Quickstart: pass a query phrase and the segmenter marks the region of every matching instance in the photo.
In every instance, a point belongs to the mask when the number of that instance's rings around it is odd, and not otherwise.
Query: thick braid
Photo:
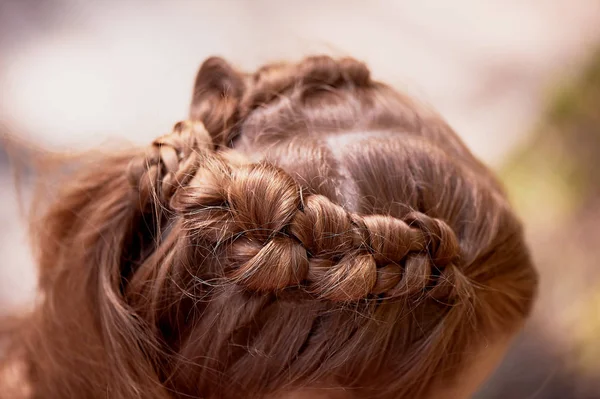
[[[184,227],[194,238],[218,247],[225,242],[225,276],[250,290],[266,292],[280,290],[290,286],[303,286],[318,297],[334,301],[350,301],[375,296],[394,298],[428,293],[440,299],[469,294],[472,287],[457,266],[460,262],[460,248],[455,234],[446,223],[419,212],[410,212],[402,220],[386,215],[355,215],[321,195],[303,196],[302,190],[290,176],[275,166],[265,163],[233,167],[212,150],[212,141],[202,122],[186,122],[177,123],[172,132],[155,140],[145,155],[132,160],[129,169],[129,178],[139,194],[140,207],[146,211],[150,205],[170,208],[181,215]]]
[[[219,246],[225,242],[225,276],[250,290],[266,292],[280,290],[290,286],[302,286],[318,297],[334,301],[351,301],[371,297],[402,297],[427,293],[439,299],[449,298],[464,294],[472,288],[460,271],[460,248],[453,230],[444,222],[419,212],[408,213],[402,220],[386,215],[359,215],[346,212],[342,207],[319,195],[310,195],[303,197],[301,188],[283,171],[269,164],[254,164],[232,169],[216,155],[204,159],[196,176],[188,185],[178,190],[171,204],[182,216],[189,231],[193,231],[194,238]]]
[[[190,184],[178,191],[171,204],[183,217],[187,231],[194,231],[194,238],[219,246],[224,241],[233,240],[226,248],[225,252],[228,277],[252,290],[267,291],[282,289],[288,286],[300,283],[306,276],[308,264],[307,253],[301,243],[286,234],[285,229],[300,207],[300,190],[291,177],[275,167],[265,164],[248,165],[231,170],[217,155],[213,159],[206,159],[200,171]]]

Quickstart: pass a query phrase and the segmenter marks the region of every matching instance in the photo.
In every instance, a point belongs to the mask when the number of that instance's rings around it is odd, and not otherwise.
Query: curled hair
[[[441,383],[450,382],[469,360],[468,349],[516,330],[530,310],[537,282],[519,223],[494,175],[476,159],[440,117],[371,77],[366,65],[355,60],[318,56],[293,64],[271,64],[251,74],[240,73],[220,58],[207,59],[196,77],[189,120],[175,124],[173,131],[155,140],[147,149],[110,154],[71,175],[32,232],[38,244],[41,300],[15,331],[13,360],[21,365],[33,398],[215,398],[262,397],[305,387],[340,387],[365,398],[421,397]]]

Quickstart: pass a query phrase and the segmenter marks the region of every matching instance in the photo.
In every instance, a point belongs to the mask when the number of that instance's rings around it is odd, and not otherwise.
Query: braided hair
[[[233,167],[217,154],[211,152],[206,130],[200,122],[183,122],[176,125],[172,133],[155,140],[148,154],[133,161],[130,166],[129,177],[138,191],[141,205],[153,199],[180,216],[183,230],[193,233],[186,236],[190,247],[199,243],[217,250],[220,246],[226,261],[222,277],[251,290],[266,292],[281,290],[290,287],[303,287],[317,297],[335,301],[349,301],[370,298],[392,298],[429,291],[468,295],[469,283],[460,268],[460,248],[455,234],[445,222],[417,211],[410,212],[401,219],[388,215],[365,215],[349,212],[323,195],[306,193],[286,172],[268,162]]]
[[[424,397],[434,387],[452,382],[469,361],[469,351],[493,338],[514,332],[529,313],[538,282],[524,240],[521,226],[495,176],[474,157],[439,115],[371,77],[366,65],[355,60],[317,56],[295,63],[270,64],[251,74],[239,72],[220,58],[210,58],[201,66],[195,82],[189,119],[176,124],[171,132],[153,141],[148,148],[107,155],[72,174],[33,232],[39,248],[41,302],[28,317],[15,340],[35,397],[188,398],[264,397],[304,387],[337,387],[364,398]]]

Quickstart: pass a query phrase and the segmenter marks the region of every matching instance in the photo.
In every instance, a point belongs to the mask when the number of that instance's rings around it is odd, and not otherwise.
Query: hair
[[[108,153],[73,168],[53,199],[45,199],[44,213],[32,227],[39,269],[39,301],[12,331],[4,364],[18,365],[31,398],[217,398],[261,397],[305,387],[338,387],[364,398],[421,397],[441,382],[454,380],[469,361],[468,352],[494,338],[516,332],[531,309],[537,283],[520,224],[495,176],[470,152],[440,116],[373,78],[365,65],[355,60],[317,56],[299,62],[268,65],[251,74],[240,73],[220,58],[206,59],[197,74],[189,120],[176,124],[172,132],[155,140],[149,148]]]

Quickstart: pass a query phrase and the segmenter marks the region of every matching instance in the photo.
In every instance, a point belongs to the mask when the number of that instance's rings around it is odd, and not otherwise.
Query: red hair
[[[176,124],[173,132],[154,141],[149,150],[107,154],[72,174],[33,231],[39,250],[41,301],[15,332],[11,342],[34,398],[217,398],[258,397],[304,387],[336,386],[365,398],[419,397],[441,382],[449,381],[470,361],[467,352],[487,340],[514,332],[528,314],[536,291],[537,277],[529,258],[520,223],[494,175],[474,157],[440,117],[382,83],[373,81],[365,65],[352,59],[334,60],[328,57],[311,57],[297,64],[269,65],[252,74],[242,74],[217,57],[204,62],[196,79],[190,121]]]

